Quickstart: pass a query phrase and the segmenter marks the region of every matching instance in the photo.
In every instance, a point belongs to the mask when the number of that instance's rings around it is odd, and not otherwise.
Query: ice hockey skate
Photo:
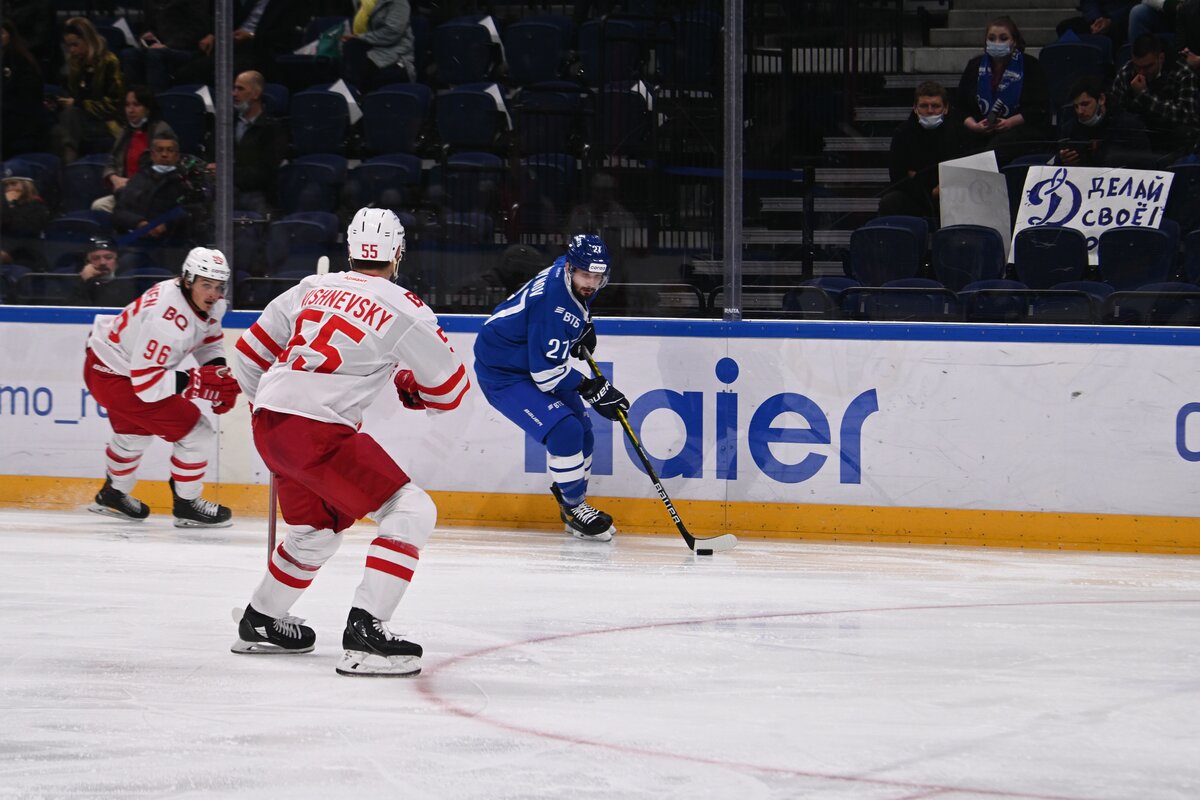
[[[363,609],[351,608],[343,635],[344,654],[336,669],[337,674],[352,676],[410,677],[420,673],[423,650],[420,645],[401,639],[393,634],[382,620],[376,619]]]
[[[564,524],[566,532],[581,540],[606,542],[611,540],[616,532],[611,515],[592,507],[586,500],[575,506],[568,506],[556,484],[551,484],[550,489],[560,507],[560,516]]]
[[[173,497],[173,511],[176,527],[204,527],[208,528],[219,527],[228,527],[232,525],[230,509],[199,497],[191,500],[185,500],[176,493],[174,479],[168,479]]]
[[[148,517],[150,509],[145,504],[129,495],[121,492],[112,487],[111,478],[106,478],[104,485],[96,495],[94,503],[88,506],[88,511],[125,520],[140,521]]]
[[[299,654],[311,652],[314,648],[316,634],[312,628],[302,624],[304,620],[290,616],[279,618],[273,618],[256,610],[248,604],[238,622],[238,638],[231,647],[231,652],[239,654]]]

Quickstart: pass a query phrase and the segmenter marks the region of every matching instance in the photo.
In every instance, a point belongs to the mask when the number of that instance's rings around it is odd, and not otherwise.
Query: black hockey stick
[[[699,555],[711,555],[715,552],[733,549],[737,544],[737,538],[732,534],[723,534],[708,538],[697,538],[688,531],[650,462],[648,456],[629,423],[625,412],[617,408],[618,419],[626,435],[633,446],[645,470],[651,479],[660,499],[663,503],[682,537],[692,551]],[[604,378],[603,374],[587,348],[581,348],[584,358],[597,378]]]

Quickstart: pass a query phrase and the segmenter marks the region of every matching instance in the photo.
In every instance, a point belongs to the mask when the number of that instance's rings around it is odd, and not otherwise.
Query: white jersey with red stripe
[[[226,306],[222,298],[205,319],[188,302],[178,279],[172,278],[154,285],[115,316],[97,315],[88,342],[88,348],[113,372],[130,378],[136,393],[145,402],[156,402],[176,393],[176,382],[173,371],[191,354],[200,365],[225,355],[221,322]]]
[[[310,276],[269,304],[257,322],[239,339],[233,361],[234,374],[253,406],[358,428],[365,409],[391,380],[398,365],[413,372],[420,396],[430,410],[441,411],[456,408],[471,385],[464,366],[439,326],[437,318],[416,294],[384,278],[351,271]]]

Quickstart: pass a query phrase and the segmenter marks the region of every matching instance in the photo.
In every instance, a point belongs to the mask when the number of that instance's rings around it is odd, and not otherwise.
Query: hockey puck
[[[713,555],[714,550],[708,549],[697,549],[695,552],[696,555],[709,556]]]

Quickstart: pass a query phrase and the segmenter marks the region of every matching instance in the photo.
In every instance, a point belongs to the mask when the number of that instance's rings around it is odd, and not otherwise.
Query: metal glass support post
[[[233,67],[233,0],[214,0],[215,68],[213,99],[215,114],[215,139],[212,160],[217,166],[215,178],[215,193],[213,207],[215,246],[229,259],[233,259],[233,224],[232,220],[234,176],[232,87],[234,82]],[[233,278],[231,274],[226,296],[231,307],[235,305]],[[241,265],[233,264],[234,271]]]
[[[743,142],[743,85],[744,73],[743,0],[725,0],[724,115],[724,143],[723,218],[724,304],[723,319],[728,320],[740,320],[742,316],[742,277],[741,260],[742,254]]]

